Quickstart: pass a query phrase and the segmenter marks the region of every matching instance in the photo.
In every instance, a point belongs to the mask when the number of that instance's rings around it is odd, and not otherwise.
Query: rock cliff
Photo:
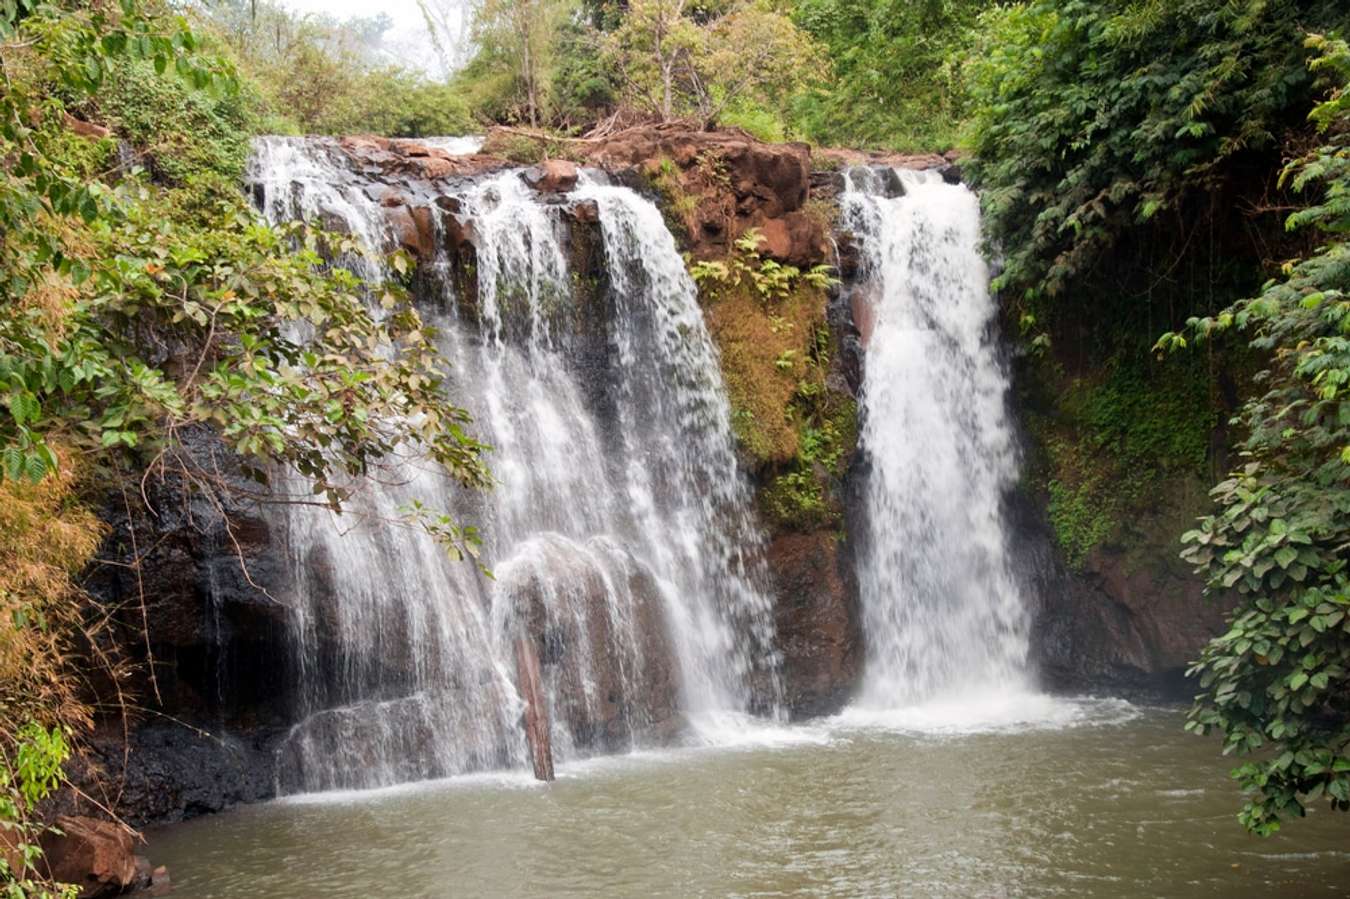
[[[139,679],[130,754],[123,754],[121,724],[110,720],[91,742],[88,765],[101,768],[102,797],[134,824],[174,820],[273,795],[275,750],[294,709],[284,606],[287,570],[265,509],[241,500],[230,508],[207,507],[168,483],[153,485],[155,516],[131,520],[110,505],[114,533],[88,586],[133,635],[143,617],[150,625]],[[838,289],[802,283],[775,309],[734,302],[707,311],[736,411],[748,415],[736,432],[770,532],[767,548],[788,707],[796,718],[833,713],[847,701],[862,672],[864,647],[850,541],[853,489],[865,460],[856,457],[856,403],[868,322]],[[571,158],[523,168],[520,175],[544,200],[563,209],[583,300],[558,314],[580,316],[589,323],[571,352],[582,372],[598,364],[606,331],[604,303],[592,302],[604,280],[594,206],[568,199],[580,163],[656,196],[691,261],[722,261],[742,252],[805,272],[816,266],[834,266],[846,280],[851,273],[850,235],[835,233],[832,207],[839,165],[875,161],[813,154],[806,144],[765,145],[745,135],[650,127],[568,147]],[[1218,624],[1218,612],[1199,598],[1197,585],[1172,565],[1124,548],[1101,555],[1087,570],[1067,567],[1053,544],[1037,497],[1012,497],[1010,506],[1034,609],[1033,654],[1048,686],[1072,690],[1175,692],[1178,672]],[[413,286],[444,277],[454,282],[461,315],[474,316],[475,228],[446,187],[511,166],[490,152],[462,157],[416,141],[351,138],[331,142],[331,152],[345,154],[362,190],[383,208],[394,242],[423,263],[448,258],[445,270],[418,269]],[[598,729],[557,710],[579,744],[605,749],[621,744],[625,711],[618,703]],[[521,618],[544,664],[574,664],[557,653],[567,635],[545,634],[528,584],[522,585]],[[673,729],[674,681],[670,668],[658,666],[641,685],[649,704],[673,713],[647,725],[664,734]],[[828,455],[808,455],[801,438],[805,432],[834,434]],[[960,177],[948,158],[924,157],[904,161]],[[596,636],[603,623],[597,617],[576,623],[577,637]],[[218,453],[209,434],[200,434],[198,451],[207,456]],[[752,228],[760,238],[749,252],[736,242]],[[602,402],[607,385],[594,379],[585,386]],[[767,428],[774,414],[791,419],[789,428]],[[233,477],[228,458],[218,458],[223,477]],[[140,578],[128,564],[142,552]],[[655,644],[652,657],[669,655]]]

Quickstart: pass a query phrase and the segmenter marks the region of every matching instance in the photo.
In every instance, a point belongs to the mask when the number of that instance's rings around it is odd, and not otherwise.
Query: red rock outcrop
[[[672,123],[631,129],[578,149],[585,161],[615,173],[636,172],[668,193],[680,193],[679,201],[690,250],[697,259],[722,255],[733,240],[750,228],[758,228],[765,237],[763,250],[775,259],[800,265],[823,259],[827,246],[824,221],[801,212],[809,196],[811,181],[811,149],[804,143],[768,144],[738,130],[707,132]]]
[[[578,179],[578,170],[575,164],[566,160],[551,159],[544,161],[522,173],[524,180],[535,190],[541,193],[561,193],[569,191],[576,186]]]
[[[131,834],[124,828],[109,821],[85,817],[65,816],[57,820],[58,833],[47,834],[41,841],[44,852],[44,863],[52,880],[79,886],[81,898],[116,895],[138,885],[138,868]]]

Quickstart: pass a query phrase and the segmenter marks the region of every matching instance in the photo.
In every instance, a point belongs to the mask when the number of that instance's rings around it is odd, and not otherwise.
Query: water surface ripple
[[[521,773],[483,774],[374,791],[306,796],[201,819],[151,834],[148,852],[156,864],[169,864],[180,898],[267,896],[359,897],[775,896],[1034,897],[1329,897],[1350,895],[1350,822],[1321,812],[1266,841],[1244,835],[1233,816],[1239,799],[1213,742],[1183,734],[1179,710],[1135,709],[1118,702],[1062,702],[1060,713],[1035,722],[964,733],[836,722],[773,729],[731,748],[688,748],[595,759],[566,765],[553,785],[537,785]]]

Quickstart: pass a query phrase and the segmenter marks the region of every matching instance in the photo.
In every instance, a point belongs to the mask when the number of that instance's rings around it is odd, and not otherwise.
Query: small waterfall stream
[[[996,305],[988,290],[988,269],[981,255],[979,201],[965,186],[945,184],[936,173],[897,171],[901,195],[893,197],[895,182],[865,168],[848,172],[842,212],[843,226],[861,239],[863,256],[859,282],[872,318],[865,359],[861,445],[870,463],[864,501],[868,530],[860,560],[859,578],[868,653],[860,708],[893,709],[933,702],[960,702],[1025,689],[1028,617],[1009,559],[1001,502],[1018,474],[1014,435],[1005,407],[1009,382],[998,355],[994,325]]]
[[[455,399],[473,414],[475,436],[493,448],[487,460],[498,485],[486,494],[465,493],[411,452],[385,466],[342,516],[303,507],[281,513],[295,579],[288,593],[304,696],[297,723],[279,752],[281,792],[370,787],[528,762],[511,643],[523,633],[540,641],[554,752],[562,760],[666,738],[687,723],[707,740],[754,711],[776,713],[779,692],[770,607],[754,557],[759,538],[742,475],[736,469],[727,403],[694,286],[655,206],[630,190],[586,179],[563,201],[545,202],[512,169],[449,186],[451,206],[474,233],[476,295],[467,307],[454,292],[444,247],[418,303],[441,332]],[[257,142],[250,186],[269,219],[303,218],[347,231],[375,249],[391,243],[377,195],[347,168],[345,157],[332,141],[270,137]],[[481,527],[488,578],[467,563],[452,563],[429,537],[398,523],[400,508],[415,499]],[[564,219],[566,204],[594,203],[606,278],[588,287],[575,262],[585,249]],[[346,261],[371,278],[382,274],[374,255]]]

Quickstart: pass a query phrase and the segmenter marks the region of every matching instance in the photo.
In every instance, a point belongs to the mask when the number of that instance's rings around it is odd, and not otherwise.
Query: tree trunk
[[[517,639],[515,646],[518,688],[526,704],[524,722],[535,778],[543,781],[551,781],[555,778],[551,746],[549,715],[543,691],[538,657],[532,640],[523,636]]]

